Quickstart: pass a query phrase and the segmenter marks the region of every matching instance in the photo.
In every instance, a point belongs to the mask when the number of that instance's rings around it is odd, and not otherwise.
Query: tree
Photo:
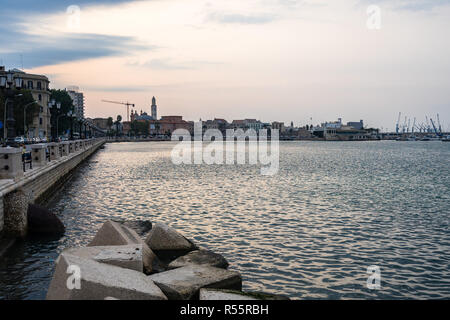
[[[120,114],[119,116],[118,114],[117,119],[115,123],[116,127],[116,132],[117,134],[115,135],[120,135],[119,132],[119,126],[122,120],[122,118]]]
[[[13,94],[14,98],[13,100],[14,106],[14,115],[15,123],[16,135],[25,135],[24,124],[24,108],[28,105],[26,112],[26,126],[28,127],[32,124],[35,117],[39,114],[40,106],[36,103],[29,105],[31,103],[35,101],[30,91],[21,89],[23,90],[14,90]],[[3,92],[0,91],[0,112],[1,118],[0,120],[4,126],[5,106],[6,98]],[[3,129],[0,129],[0,134],[3,138]],[[20,94],[22,96],[16,96]]]
[[[52,126],[58,127],[58,131],[57,136],[61,133],[65,132],[70,129],[71,125],[70,119],[67,115],[69,111],[74,112],[74,108],[73,101],[69,94],[64,90],[58,90],[52,89],[51,91],[50,100],[54,100],[57,102],[61,103],[61,108],[58,113],[58,115],[64,115],[59,118],[58,124],[56,123],[57,119],[53,119]]]

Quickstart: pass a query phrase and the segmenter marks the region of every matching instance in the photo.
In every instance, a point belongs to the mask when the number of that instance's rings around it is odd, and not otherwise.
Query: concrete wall
[[[34,165],[32,170],[26,171],[23,176],[16,179],[0,179],[0,239],[4,228],[4,216],[9,208],[5,208],[4,201],[13,191],[21,190],[28,198],[28,202],[35,202],[43,197],[76,167],[105,143],[105,139],[92,139],[87,142],[88,146],[80,148],[76,151],[60,158],[46,163],[45,165],[38,167]]]

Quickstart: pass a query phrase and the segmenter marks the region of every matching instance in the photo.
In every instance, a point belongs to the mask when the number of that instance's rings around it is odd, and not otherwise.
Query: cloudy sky
[[[445,129],[450,131],[450,0],[222,0],[76,1],[0,0],[0,62],[8,68],[23,68],[29,72],[47,74],[53,88],[63,88],[70,85],[78,85],[86,94],[86,112],[89,117],[126,115],[126,107],[101,102],[102,98],[137,103],[137,110],[150,111],[151,96],[156,95],[160,115],[182,115],[189,120],[207,119],[217,117],[229,119],[255,118],[265,121],[293,121],[296,125],[342,118],[346,121],[365,120],[366,124],[393,130],[400,112],[423,123],[426,115],[433,118],[439,113]],[[369,8],[372,4],[379,7],[381,19]],[[374,28],[380,21],[380,29]]]

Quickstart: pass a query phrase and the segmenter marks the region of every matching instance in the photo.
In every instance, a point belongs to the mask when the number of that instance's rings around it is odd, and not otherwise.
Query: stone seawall
[[[16,236],[21,236],[21,226],[12,226],[5,222],[9,216],[17,220],[18,224],[23,218],[23,214],[26,219],[26,212],[23,212],[27,205],[43,199],[51,191],[57,186],[62,183],[69,173],[94,152],[105,143],[105,139],[88,139],[90,140],[74,141],[68,142],[61,144],[50,144],[44,147],[49,148],[51,162],[45,159],[45,148],[41,145],[33,149],[33,169],[28,169],[25,173],[21,168],[21,154],[10,148],[0,148],[0,156],[3,162],[1,170],[6,170],[9,168],[18,172],[14,173],[8,172],[8,174],[14,174],[8,179],[0,179],[0,239],[3,235]],[[17,169],[17,164],[11,163],[4,164],[5,161],[19,161],[16,159],[20,159],[20,165]],[[44,150],[43,153],[39,150]]]

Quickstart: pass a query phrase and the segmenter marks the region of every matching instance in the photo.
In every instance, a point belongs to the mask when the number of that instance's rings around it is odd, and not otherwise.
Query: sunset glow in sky
[[[0,59],[7,68],[23,68],[29,72],[49,75],[52,89],[76,85],[85,93],[87,117],[126,116],[126,108],[118,105],[103,103],[102,99],[134,102],[138,109],[150,112],[151,96],[156,96],[160,115],[182,115],[188,120],[219,118],[233,119],[256,118],[262,121],[293,121],[296,125],[335,120],[341,116],[345,122],[364,119],[367,125],[393,130],[399,111],[423,123],[426,115],[435,118],[439,112],[445,131],[450,129],[450,42],[447,37],[450,27],[450,1],[430,0],[374,0],[310,1],[282,0],[208,0],[92,1],[39,1],[39,6],[33,1],[2,0],[1,21],[7,21],[0,26]],[[381,10],[381,30],[367,29],[367,6],[377,4]],[[81,8],[78,21],[76,12],[66,10],[71,4]]]

